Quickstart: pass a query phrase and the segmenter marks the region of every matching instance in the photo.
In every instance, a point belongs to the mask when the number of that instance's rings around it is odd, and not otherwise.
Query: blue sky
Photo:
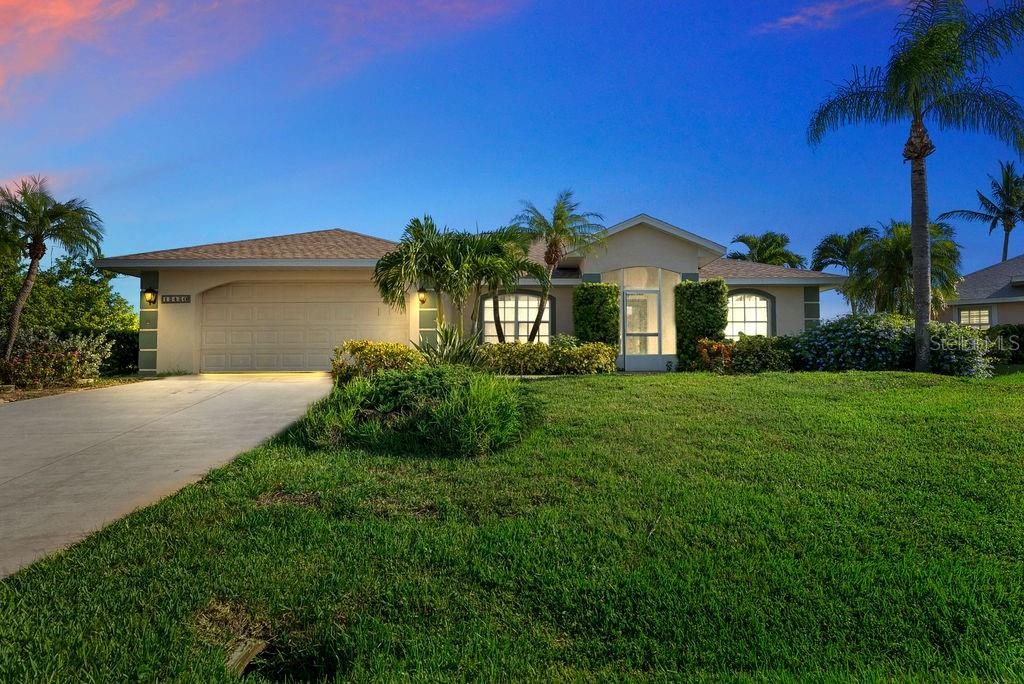
[[[806,146],[804,131],[811,110],[855,65],[883,63],[901,3],[895,0],[616,2],[389,0],[367,3],[313,1],[301,3],[242,0],[197,0],[171,3],[127,0],[0,0],[7,22],[0,30],[0,179],[47,174],[59,195],[86,197],[105,219],[107,255],[340,226],[395,239],[411,216],[429,213],[452,228],[488,228],[508,221],[524,198],[546,206],[560,189],[572,186],[586,209],[602,212],[610,224],[643,211],[725,244],[738,232],[784,231],[807,256],[822,234],[909,215],[909,171],[901,160],[904,128],[857,127],[834,134],[816,151]],[[986,136],[934,131],[938,150],[929,160],[933,213],[975,205],[974,193],[1012,152]],[[958,226],[967,272],[999,258],[1000,239],[978,226]],[[1024,97],[1024,59],[1016,55],[991,72],[996,83]],[[1012,239],[1011,252],[1024,253],[1024,229]],[[826,301],[825,314],[840,312],[838,297]],[[125,279],[120,287],[134,300],[135,280]]]

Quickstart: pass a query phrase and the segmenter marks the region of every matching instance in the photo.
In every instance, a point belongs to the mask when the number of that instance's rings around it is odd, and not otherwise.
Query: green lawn
[[[228,679],[224,655],[242,636],[270,638],[270,646],[247,671],[254,677],[450,678],[554,679],[684,674],[689,678],[865,678],[909,675],[937,681],[968,677],[1016,679],[1024,674],[1024,374],[974,381],[906,374],[808,374],[741,377],[666,375],[537,380],[526,386],[540,410],[539,423],[520,446],[482,461],[447,461],[343,451],[308,453],[282,439],[248,454],[166,501],[124,519],[67,552],[32,566],[0,584],[0,680]]]

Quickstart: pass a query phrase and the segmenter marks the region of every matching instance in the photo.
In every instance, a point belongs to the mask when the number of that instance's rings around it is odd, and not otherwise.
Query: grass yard
[[[1018,679],[1024,671],[1024,374],[977,382],[928,375],[860,373],[719,377],[700,375],[613,376],[538,380],[525,385],[541,410],[538,424],[519,446],[484,460],[454,461],[348,451],[307,452],[283,438],[248,453],[203,481],[0,583],[0,678],[7,680],[226,680],[225,655],[246,639],[270,640],[246,673],[255,679],[584,679],[678,674],[697,679],[798,677],[861,680],[874,677]]]

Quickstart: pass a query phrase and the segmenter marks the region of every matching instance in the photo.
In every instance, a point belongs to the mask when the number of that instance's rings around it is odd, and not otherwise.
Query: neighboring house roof
[[[306,266],[373,266],[377,260],[396,246],[392,241],[342,229],[329,229],[278,236],[208,244],[190,247],[147,252],[104,258],[96,262],[99,267],[129,272],[147,268],[190,267],[281,266],[299,265]]]
[[[966,275],[957,287],[958,299],[957,304],[1024,300],[1024,254],[1018,256]]]
[[[845,283],[845,276],[810,270],[796,269],[731,258],[720,258],[700,268],[698,276],[702,279],[721,277],[730,285],[763,285],[776,284],[799,285],[826,285],[837,286]]]

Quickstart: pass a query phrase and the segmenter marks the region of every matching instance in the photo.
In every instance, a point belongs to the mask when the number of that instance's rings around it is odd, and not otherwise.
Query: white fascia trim
[[[950,306],[978,306],[990,304],[1024,302],[1024,295],[1017,297],[1004,297],[1000,298],[952,300],[946,305]]]
[[[157,270],[179,268],[342,268],[375,267],[377,259],[138,259],[97,259],[94,263],[97,268],[120,269],[138,269]]]
[[[840,286],[845,282],[845,278],[841,276],[837,276],[835,280],[831,279],[815,278],[779,278],[775,279],[767,278],[724,278],[727,285],[750,285],[773,286],[784,286],[788,285],[797,286],[811,286],[815,285],[829,289]]]
[[[689,231],[679,228],[661,220],[645,214],[641,214],[614,225],[603,232],[602,236],[606,238],[624,230],[643,224],[649,225],[675,237],[692,242],[721,257],[726,251],[726,247]]]

